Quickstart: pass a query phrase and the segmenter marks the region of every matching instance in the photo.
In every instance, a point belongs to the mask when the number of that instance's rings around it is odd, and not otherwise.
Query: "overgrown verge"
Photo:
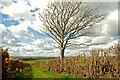
[[[118,44],[116,44],[111,47],[104,49],[94,49],[90,52],[90,56],[78,56],[71,58],[65,58],[63,62],[62,62],[59,60],[54,60],[46,62],[36,62],[37,65],[41,65],[46,69],[49,71],[53,71],[62,74],[60,73],[65,74],[71,74],[81,78],[112,78],[117,79],[115,78],[120,78],[120,60],[119,62],[120,54],[120,45]]]
[[[0,51],[0,53],[2,57],[2,80],[6,80],[10,78],[14,78],[14,77],[16,73],[24,71],[24,70],[29,69],[30,65],[29,64],[22,61],[22,60],[11,58],[9,58],[8,49],[3,49],[1,46]]]

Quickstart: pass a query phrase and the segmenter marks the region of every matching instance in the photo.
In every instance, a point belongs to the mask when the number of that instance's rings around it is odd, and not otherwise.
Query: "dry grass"
[[[58,73],[68,74],[72,74],[78,77],[87,78],[118,78],[120,77],[119,64],[120,60],[119,62],[120,52],[120,48],[119,44],[113,44],[115,45],[105,49],[94,49],[89,53],[92,55],[88,56],[78,56],[71,58],[65,58],[63,63],[62,64],[60,60],[56,60],[45,62],[39,62],[35,63],[38,65],[42,65],[45,68],[50,71],[50,70]]]

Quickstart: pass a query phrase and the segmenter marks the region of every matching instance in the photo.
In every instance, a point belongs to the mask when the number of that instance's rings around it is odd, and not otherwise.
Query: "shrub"
[[[13,78],[17,72],[20,72],[26,69],[30,66],[29,64],[22,61],[18,59],[10,58],[9,57],[8,49],[6,49],[0,48],[0,53],[2,57],[2,79],[8,80],[6,79],[11,78]]]
[[[107,78],[105,77],[110,78],[119,78],[120,76],[120,71],[119,67],[120,63],[119,59],[120,57],[120,48],[119,44],[114,44],[114,45],[108,48],[104,49],[95,49],[91,50],[90,55],[91,56],[78,56],[70,58],[65,58],[63,62],[62,62],[58,59],[59,60],[55,60],[42,63],[44,62],[37,62],[38,65],[41,65],[48,70],[52,70],[52,71],[64,74],[72,74],[78,77],[87,78]]]

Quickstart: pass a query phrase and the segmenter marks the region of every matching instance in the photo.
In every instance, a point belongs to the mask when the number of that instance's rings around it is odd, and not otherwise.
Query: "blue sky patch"
[[[49,37],[47,35],[34,30],[35,29],[33,29],[29,27],[28,28],[29,31],[27,32],[34,34],[33,40],[34,38],[36,40],[37,39]]]
[[[10,19],[11,17],[10,16],[6,14],[0,13],[1,18],[0,16],[1,23],[0,21],[0,23],[5,25],[6,27],[14,25],[18,25],[20,23],[16,20],[12,19]]]
[[[20,42],[25,43],[31,44],[32,40],[33,39],[21,37],[19,38],[18,38]]]

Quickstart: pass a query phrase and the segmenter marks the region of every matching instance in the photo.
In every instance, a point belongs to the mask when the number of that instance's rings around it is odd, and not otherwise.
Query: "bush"
[[[105,77],[110,78],[119,78],[120,76],[119,63],[120,65],[119,57],[120,59],[120,48],[119,44],[114,44],[114,45],[108,48],[104,49],[95,49],[91,50],[90,55],[91,56],[78,56],[70,58],[65,58],[63,62],[59,61],[61,60],[55,60],[42,63],[44,62],[39,62],[35,63],[43,66],[45,66],[43,67],[50,71],[51,70],[55,72],[61,73],[64,74],[72,74],[78,77],[87,78],[107,78]]]
[[[11,78],[13,78],[17,72],[20,72],[28,68],[29,68],[30,65],[29,64],[22,61],[18,59],[10,58],[9,59],[8,49],[6,49],[0,48],[0,53],[2,56],[2,79],[8,80],[6,79]]]

